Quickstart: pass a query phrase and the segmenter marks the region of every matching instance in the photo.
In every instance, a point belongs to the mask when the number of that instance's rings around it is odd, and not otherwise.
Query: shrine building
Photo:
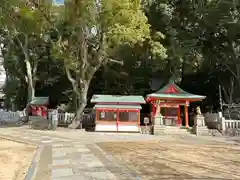
[[[92,100],[91,98],[91,103],[95,103],[95,104],[94,108],[96,112],[95,131],[99,131],[128,132],[140,132],[140,116],[141,104],[145,104],[146,103],[143,97],[141,96],[133,96],[111,95],[93,95]]]
[[[188,107],[191,102],[201,101],[206,98],[205,96],[197,95],[189,93],[183,90],[179,87],[172,81],[171,81],[161,89],[154,93],[150,94],[148,94],[145,101],[151,104],[151,118],[154,122],[155,117],[160,116],[158,115],[162,116],[162,125],[173,126],[182,126],[182,120],[186,121],[185,122],[185,127],[188,128],[189,124]],[[184,119],[181,119],[181,106],[185,107],[184,108]]]

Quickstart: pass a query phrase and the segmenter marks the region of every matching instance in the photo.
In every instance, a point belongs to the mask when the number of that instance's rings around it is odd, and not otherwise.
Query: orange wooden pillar
[[[180,126],[181,126],[181,117],[180,104],[178,107],[178,111],[177,114],[178,112],[177,116],[178,120],[177,118],[177,125]]]
[[[140,122],[141,124],[140,119],[140,110],[137,110],[138,118],[138,129],[140,132]]]
[[[184,107],[185,109],[185,127],[188,128],[189,126],[188,112],[188,104],[187,100]]]
[[[118,132],[119,129],[119,109],[117,109],[116,112],[116,128]]]
[[[99,117],[99,111],[100,110],[96,109],[96,112],[95,117],[96,115],[95,119],[96,117],[95,121],[97,122],[99,119],[98,115]]]

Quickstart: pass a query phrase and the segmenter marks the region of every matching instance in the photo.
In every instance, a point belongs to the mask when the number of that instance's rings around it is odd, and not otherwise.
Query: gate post
[[[220,118],[221,124],[221,129],[223,133],[224,133],[226,129],[225,124],[225,118],[223,117]]]

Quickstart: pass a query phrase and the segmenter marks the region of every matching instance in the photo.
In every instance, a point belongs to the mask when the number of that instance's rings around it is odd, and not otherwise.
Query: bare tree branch
[[[117,60],[110,58],[108,58],[108,61],[111,62],[116,63],[122,65],[125,63],[122,61]]]
[[[19,44],[22,51],[24,55],[25,59],[25,60],[29,60],[28,49],[27,45],[28,47],[28,35],[24,35],[24,46],[21,40],[19,39],[18,34],[17,32],[16,35],[17,36],[15,36],[18,42],[18,44]]]
[[[70,82],[75,84],[75,81],[71,74],[71,73],[69,69],[70,68],[65,67],[66,74]]]

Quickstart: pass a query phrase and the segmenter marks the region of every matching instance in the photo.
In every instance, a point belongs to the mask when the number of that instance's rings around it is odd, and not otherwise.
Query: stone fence
[[[0,111],[0,123],[3,124],[16,124],[21,122],[23,116],[24,116],[23,112],[19,111],[15,112],[7,111]]]
[[[2,111],[4,110],[0,111],[0,122],[1,124],[10,123],[16,123],[21,122],[26,115],[24,112],[25,111],[10,112],[12,111]],[[71,123],[73,118],[75,117],[75,115],[74,113],[70,113],[66,112],[67,113],[60,113],[58,114],[59,124],[66,124],[66,125]],[[49,110],[48,113],[48,119],[50,120],[52,119],[51,110]]]
[[[58,124],[63,125],[67,125],[71,124],[72,121],[75,116],[75,115],[74,113],[70,113],[66,112],[64,113],[58,113]],[[48,119],[51,120],[52,118],[51,110],[49,110],[48,113]]]
[[[221,113],[207,113],[203,116],[205,116],[206,124],[209,127],[207,128],[215,129],[213,128],[217,129],[223,133],[221,134],[232,136],[240,136],[240,120],[229,119],[225,119],[222,115]]]

